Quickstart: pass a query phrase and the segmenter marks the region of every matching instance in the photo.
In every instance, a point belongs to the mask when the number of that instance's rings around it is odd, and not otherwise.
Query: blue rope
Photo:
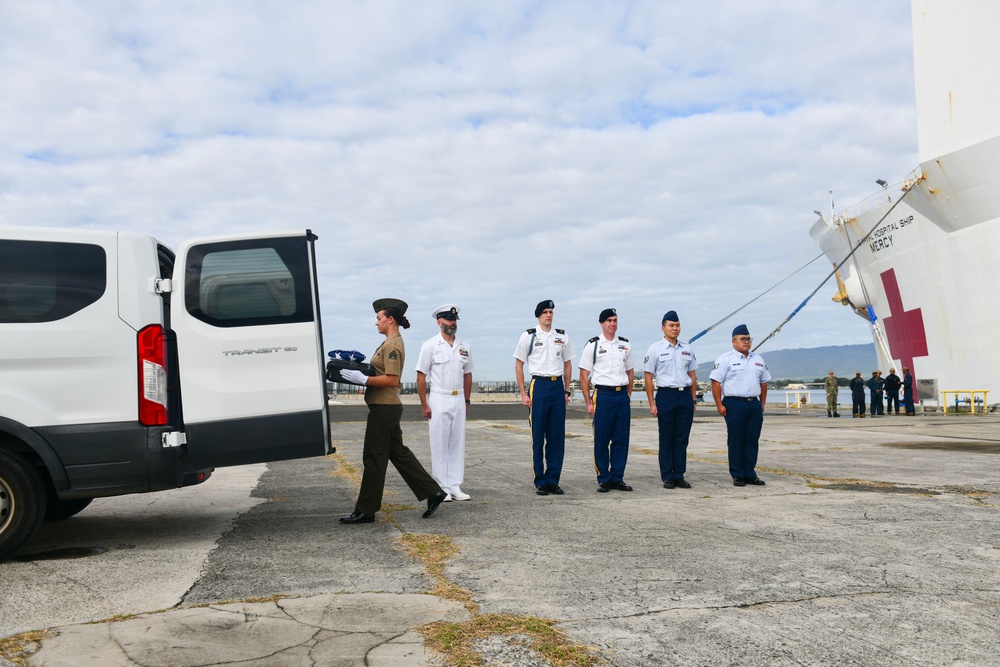
[[[777,334],[785,324],[789,322],[828,281],[835,275],[839,268],[851,258],[861,246],[892,212],[899,203],[901,202],[914,186],[912,186],[903,191],[903,194],[872,227],[871,230],[862,237],[847,256],[839,263],[834,265],[834,269],[826,277],[792,313],[787,317],[769,334],[754,347],[753,351],[757,350],[766,342]],[[875,318],[874,309],[869,305],[868,310],[869,317],[874,324]]]
[[[822,252],[820,254],[792,273],[771,287],[737,309],[727,315],[723,318],[696,335],[687,342],[690,344],[697,340],[741,311],[742,310],[774,289],[807,267],[818,259],[824,256]]]

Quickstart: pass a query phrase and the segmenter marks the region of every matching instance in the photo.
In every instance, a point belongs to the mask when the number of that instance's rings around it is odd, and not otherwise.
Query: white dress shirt
[[[588,341],[582,352],[579,367],[590,372],[589,381],[591,385],[623,386],[629,383],[627,372],[635,366],[630,342],[616,335],[614,339],[608,340],[601,334],[596,341]]]
[[[569,338],[564,331],[553,328],[546,332],[536,327],[532,344],[532,338],[533,334],[528,331],[522,333],[514,353],[514,358],[526,363],[531,375],[548,376],[563,376],[565,362],[573,360],[574,351]]]

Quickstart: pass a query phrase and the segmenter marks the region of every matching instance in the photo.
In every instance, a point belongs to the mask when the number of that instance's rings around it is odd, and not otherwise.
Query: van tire
[[[33,535],[42,523],[46,511],[47,497],[45,486],[40,474],[34,466],[17,455],[0,449],[0,561],[5,560],[23,546]]]
[[[50,490],[47,502],[46,510],[44,518],[46,522],[63,520],[71,517],[82,511],[91,504],[93,499],[89,498],[62,500],[58,498],[54,491]]]

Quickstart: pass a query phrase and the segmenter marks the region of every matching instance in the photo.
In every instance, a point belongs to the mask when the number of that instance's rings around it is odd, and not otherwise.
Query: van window
[[[0,240],[0,323],[32,323],[56,321],[70,316],[99,300],[105,292],[107,284],[106,267],[107,260],[105,251],[101,246],[89,244],[38,241]]]
[[[252,326],[313,321],[313,309],[310,285],[311,278],[307,241],[304,237],[291,237],[196,245],[189,251],[185,284],[185,306],[191,315],[207,323],[221,327]]]

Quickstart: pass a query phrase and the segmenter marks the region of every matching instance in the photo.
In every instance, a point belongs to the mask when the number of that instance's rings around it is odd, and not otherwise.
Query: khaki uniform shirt
[[[375,370],[377,375],[392,375],[402,377],[405,354],[404,344],[401,335],[397,333],[387,338],[376,351],[371,361],[371,365]],[[370,404],[401,404],[399,397],[399,387],[367,387],[365,393],[365,403]]]

